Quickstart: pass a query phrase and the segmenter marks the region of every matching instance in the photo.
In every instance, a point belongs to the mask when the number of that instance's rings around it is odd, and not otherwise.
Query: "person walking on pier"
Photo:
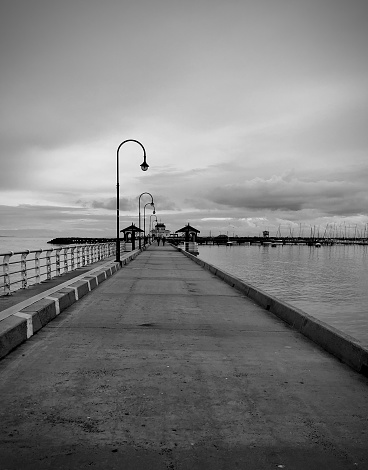
[[[166,237],[164,235],[162,238],[162,243],[164,247],[166,241]]]
[[[160,240],[161,240],[159,236],[157,239],[157,241],[158,247],[160,244]]]

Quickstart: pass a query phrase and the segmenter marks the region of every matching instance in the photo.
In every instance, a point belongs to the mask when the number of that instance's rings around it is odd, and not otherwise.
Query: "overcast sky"
[[[47,234],[56,229],[57,235],[116,236],[116,149],[123,140],[138,139],[146,149],[149,171],[141,172],[142,147],[131,141],[120,148],[120,228],[138,222],[138,195],[149,191],[154,197],[158,218],[173,232],[189,222],[205,235],[222,233],[252,235],[268,229],[274,236],[280,226],[285,235],[303,226],[306,234],[311,226],[357,226],[362,228],[368,223],[368,0],[3,0],[0,18],[1,99],[0,176],[0,235],[16,229],[22,233]],[[151,199],[146,195],[142,197],[142,208]]]

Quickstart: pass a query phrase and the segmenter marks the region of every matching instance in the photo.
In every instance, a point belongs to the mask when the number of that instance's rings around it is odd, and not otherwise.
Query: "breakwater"
[[[46,243],[58,245],[81,244],[106,243],[109,243],[116,242],[116,238],[100,238],[92,237],[94,238],[84,237],[61,237],[57,238],[54,238]]]

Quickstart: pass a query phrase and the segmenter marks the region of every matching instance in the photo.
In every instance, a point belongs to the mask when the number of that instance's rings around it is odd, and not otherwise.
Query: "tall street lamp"
[[[122,145],[128,142],[134,142],[138,144],[142,147],[144,155],[143,156],[144,159],[142,164],[140,166],[143,171],[147,171],[149,166],[146,161],[146,152],[144,146],[138,141],[133,139],[129,139],[124,141],[118,146],[117,151],[117,182],[116,186],[117,190],[116,200],[117,214],[117,225],[116,230],[117,228],[116,243],[116,262],[121,263],[120,254],[120,243],[119,220],[119,151]]]
[[[150,196],[151,196],[151,205],[154,206],[154,202],[152,194],[148,192],[144,192],[140,194],[139,199],[139,229],[141,229],[141,214],[140,205],[141,197],[146,194]],[[141,248],[141,238],[139,238],[139,248]]]
[[[143,215],[144,221],[144,239],[146,234],[145,229],[145,209],[147,205],[151,205],[153,208],[153,214],[155,214],[155,207],[153,203],[146,203],[144,206],[144,217]]]

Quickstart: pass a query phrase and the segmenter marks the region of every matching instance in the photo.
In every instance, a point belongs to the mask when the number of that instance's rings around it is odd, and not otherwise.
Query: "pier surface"
[[[170,246],[152,246],[54,319],[28,340],[0,361],[0,470],[87,469],[161,470],[166,469],[287,469],[368,469],[368,379],[354,371],[287,326],[280,320]]]

